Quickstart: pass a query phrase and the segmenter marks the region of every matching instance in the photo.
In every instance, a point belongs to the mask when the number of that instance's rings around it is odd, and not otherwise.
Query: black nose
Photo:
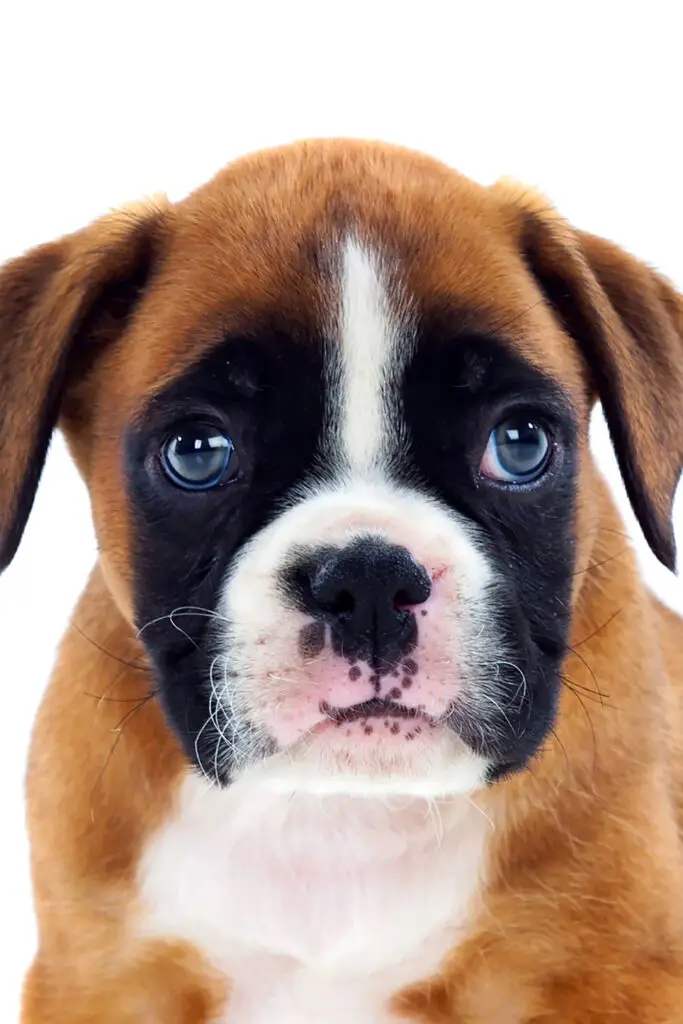
[[[431,591],[430,579],[425,569],[415,561],[407,550],[380,540],[367,538],[359,540],[341,549],[327,549],[309,557],[298,570],[299,590],[307,610],[331,624],[334,650],[350,659],[367,661],[381,674],[390,671],[402,656],[414,647],[417,639],[417,626],[413,607],[426,601]]]

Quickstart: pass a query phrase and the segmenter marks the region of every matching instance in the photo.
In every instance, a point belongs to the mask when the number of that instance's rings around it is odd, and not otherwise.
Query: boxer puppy
[[[307,142],[239,160],[184,201],[129,208],[7,264],[0,275],[1,562],[12,558],[32,503],[51,432],[59,422],[90,492],[100,556],[64,641],[34,732],[28,776],[28,809],[40,946],[25,987],[23,1023],[146,1022],[189,1024],[388,1024],[401,1020],[466,1024],[669,1024],[683,1019],[682,723],[683,627],[644,587],[614,504],[588,453],[589,416],[597,399],[603,406],[631,502],[654,553],[670,568],[676,562],[670,510],[683,461],[683,301],[665,279],[616,247],[568,226],[543,198],[507,182],[484,189],[425,156],[376,143]]]

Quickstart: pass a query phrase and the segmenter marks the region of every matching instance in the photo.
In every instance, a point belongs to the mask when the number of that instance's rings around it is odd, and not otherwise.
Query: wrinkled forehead
[[[123,342],[130,347],[128,394],[141,400],[161,389],[226,338],[286,337],[304,344],[342,341],[344,321],[351,318],[359,347],[371,346],[373,332],[382,331],[406,343],[424,325],[434,326],[447,338],[476,334],[500,338],[516,347],[523,358],[564,385],[570,396],[580,397],[583,384],[580,360],[568,338],[560,331],[516,245],[517,225],[491,192],[431,160],[402,152],[303,149],[294,152],[272,153],[238,162],[175,208],[165,249],[130,335]]]

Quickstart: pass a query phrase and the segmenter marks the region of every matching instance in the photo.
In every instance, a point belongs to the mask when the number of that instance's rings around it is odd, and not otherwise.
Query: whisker
[[[601,703],[604,703],[604,695],[601,689],[594,671],[587,661],[575,648],[570,646],[569,649],[582,663],[589,673],[595,685],[595,690],[599,695]]]
[[[202,773],[209,784],[213,786],[215,784],[216,780],[212,778],[206,770],[199,749],[199,743],[204,732],[211,721],[211,708],[209,703],[209,715],[195,737],[194,746],[196,761]]]
[[[553,727],[551,727],[550,732],[557,743],[560,747],[563,753],[565,762],[565,779],[569,776],[569,761],[566,749],[559,736]]]
[[[436,800],[430,799],[427,803],[427,812],[434,827],[434,832],[438,847],[442,845],[444,833],[443,819],[438,804]]]
[[[156,696],[155,693],[150,693],[140,700],[136,706],[127,712],[118,724],[111,732],[117,735],[109,751],[102,768],[93,786],[91,794],[91,800],[97,789],[101,783],[107,768],[111,761],[120,741],[126,727],[135,717],[140,711],[144,707]],[[91,820],[94,820],[94,809],[91,805]]]
[[[471,796],[467,794],[463,794],[464,797],[468,804],[469,804],[477,811],[481,814],[488,823],[492,830],[495,831],[495,825],[493,821],[489,816],[474,800]]]
[[[525,674],[519,666],[512,662],[500,660],[495,663],[497,669],[501,665],[507,666],[515,670],[520,676],[520,681],[514,694],[508,703],[508,706],[512,706],[514,701],[521,689],[523,691],[523,695],[518,706],[521,708],[524,699],[528,693],[528,686]]]
[[[629,533],[610,527],[603,525],[598,525],[597,528],[598,531],[608,532],[632,542],[633,539]]]
[[[101,694],[97,694],[87,691],[83,691],[83,695],[92,699],[97,700],[98,704],[105,703],[117,703],[121,704],[132,703],[136,703],[149,697],[156,697],[158,694],[156,690],[144,695],[128,698],[119,698],[111,697]]]
[[[590,715],[580,694],[570,686],[567,687],[570,691],[579,701],[590,728],[592,740],[593,758],[593,775],[595,775],[596,760],[597,756],[596,741],[596,735],[594,726]]]
[[[607,702],[606,698],[609,698],[609,694],[599,691],[594,690],[587,686],[578,682],[565,674],[560,674],[561,681],[566,685],[582,693],[582,695],[605,708],[613,710],[618,710],[616,706]]]
[[[517,737],[517,733],[511,722],[500,703],[499,703],[492,697],[482,690],[478,695],[491,703],[496,708],[506,721],[512,733]]]
[[[572,574],[574,577],[589,573],[612,562],[620,557],[628,550],[628,546],[624,546],[615,554],[593,563],[581,570],[579,570]]]
[[[111,659],[126,667],[130,668],[136,671],[149,672],[150,668],[148,665],[132,662],[112,653],[90,637],[73,620],[69,625],[84,639],[96,649]]]
[[[615,611],[605,622],[585,638],[574,645],[568,645],[568,649],[575,652],[577,647],[582,646],[595,637],[611,624],[616,617],[624,610],[623,606]]]
[[[221,615],[217,612],[197,606],[180,606],[170,612],[150,620],[138,629],[136,636],[140,638],[147,629],[164,621],[169,620],[173,626],[181,632],[185,632],[173,620],[180,617],[203,617],[229,623],[229,618]]]

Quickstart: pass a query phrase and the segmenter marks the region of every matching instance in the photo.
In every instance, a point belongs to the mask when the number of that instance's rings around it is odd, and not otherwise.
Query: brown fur
[[[668,283],[612,245],[573,231],[540,198],[507,184],[484,190],[427,157],[376,144],[325,142],[300,145],[242,159],[177,206],[161,204],[117,214],[9,264],[0,275],[0,391],[2,399],[0,550],[9,561],[26,519],[56,410],[90,494],[101,555],[66,637],[35,727],[28,777],[29,820],[40,949],[25,988],[23,1023],[162,1019],[185,1024],[208,1024],[228,995],[223,984],[191,948],[130,941],[125,926],[135,908],[134,876],[142,845],[171,809],[184,761],[151,693],[144,653],[131,624],[129,516],[119,457],[121,433],[148,396],[212,345],[220,330],[274,315],[300,323],[316,304],[305,270],[315,260],[324,282],[324,254],[312,244],[318,235],[332,239],[349,211],[360,209],[369,234],[378,233],[400,257],[409,289],[427,310],[457,303],[463,320],[506,330],[526,357],[558,378],[573,398],[585,440],[596,389],[602,398],[632,501],[654,550],[672,563],[671,502],[683,459],[683,302]],[[395,997],[406,1018],[426,1023],[521,1024],[559,1020],[569,1024],[672,1024],[683,1016],[683,853],[679,836],[683,807],[683,757],[680,750],[683,631],[680,619],[657,603],[641,582],[619,518],[586,450],[581,467],[572,643],[556,730],[531,770],[493,787],[479,798],[508,823],[496,837],[484,909],[439,976]]]

